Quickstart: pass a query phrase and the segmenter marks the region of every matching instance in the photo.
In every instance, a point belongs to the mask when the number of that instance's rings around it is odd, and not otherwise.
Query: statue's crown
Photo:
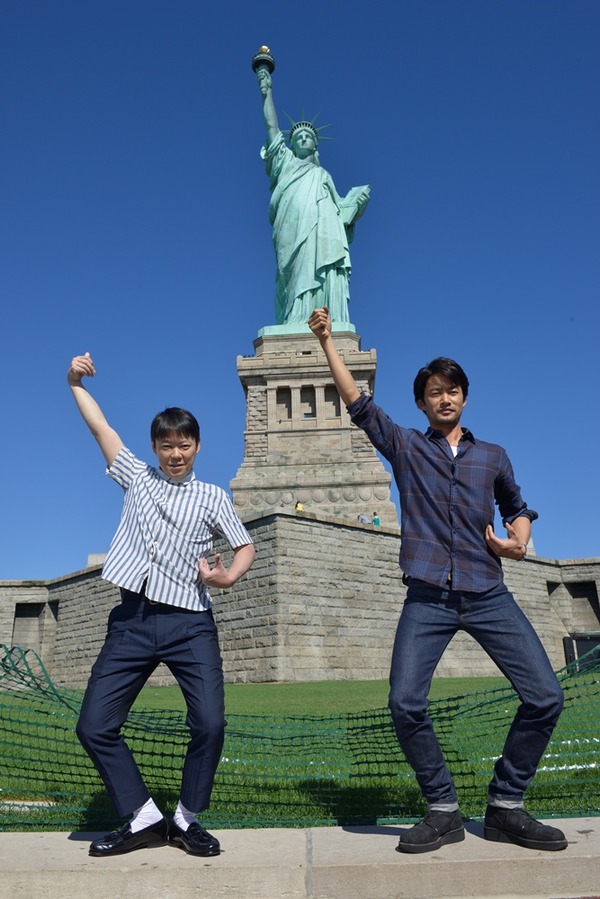
[[[311,121],[304,118],[304,110],[302,110],[300,120],[295,122],[286,112],[285,114],[289,121],[291,126],[289,130],[285,130],[291,144],[295,132],[301,129],[309,130],[313,135],[317,143],[321,140],[325,140],[332,139],[319,134],[323,129],[330,127],[329,125],[317,126],[315,123],[321,113],[317,113]]]
[[[319,137],[317,129],[311,121],[302,120],[293,124],[289,131],[289,139],[291,144],[294,135],[298,130],[302,129],[310,131],[313,135],[317,143],[319,139]]]

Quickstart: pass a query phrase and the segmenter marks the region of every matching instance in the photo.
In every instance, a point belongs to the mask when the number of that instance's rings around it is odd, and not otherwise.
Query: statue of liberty
[[[274,68],[274,60],[263,46],[252,61],[263,99],[263,110],[267,139],[261,151],[270,181],[271,196],[269,214],[277,263],[276,278],[276,319],[278,324],[306,323],[315,308],[328,306],[333,322],[349,322],[349,282],[351,271],[349,248],[355,224],[366,208],[370,194],[370,186],[355,187],[343,198],[337,193],[332,177],[320,164],[318,150],[319,134],[313,122],[299,121],[292,125],[289,134],[289,149],[280,129],[273,99],[271,74]]]

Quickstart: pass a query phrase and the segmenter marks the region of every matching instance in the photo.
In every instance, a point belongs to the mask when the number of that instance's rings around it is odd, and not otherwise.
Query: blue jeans
[[[482,594],[457,591],[411,580],[397,630],[391,663],[389,706],[400,746],[414,771],[423,794],[429,804],[457,802],[457,794],[427,712],[429,704],[427,698],[434,670],[448,644],[457,631],[463,630],[478,642],[512,684],[521,701],[509,731],[501,756],[496,763],[489,789],[490,795],[501,800],[522,801],[524,793],[534,776],[563,706],[563,694],[545,651],[531,624],[503,583]]]

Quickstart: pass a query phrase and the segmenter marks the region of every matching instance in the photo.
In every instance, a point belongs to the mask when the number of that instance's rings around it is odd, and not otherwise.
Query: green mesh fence
[[[301,717],[228,716],[226,739],[209,812],[202,814],[205,826],[217,828],[306,826],[411,822],[421,816],[425,807],[411,771],[400,752],[386,708],[335,717]],[[75,728],[82,693],[55,687],[35,652],[0,646],[0,830],[99,830],[114,826],[114,815],[99,777],[76,739]],[[598,757],[600,746],[600,656],[591,653],[559,672],[566,700],[563,714],[528,794],[528,810],[544,817],[600,815],[600,783]],[[490,776],[519,700],[509,687],[432,702],[430,711],[458,790],[464,817],[482,816]],[[188,738],[184,712],[132,712],[124,731],[155,801],[166,810],[172,810],[178,800],[181,770]]]

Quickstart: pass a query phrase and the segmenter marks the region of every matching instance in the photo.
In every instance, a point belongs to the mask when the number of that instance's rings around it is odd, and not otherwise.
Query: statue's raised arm
[[[261,47],[253,62],[263,102],[263,110],[267,139],[261,151],[270,180],[271,196],[269,214],[277,263],[276,280],[276,312],[278,324],[305,324],[315,308],[328,306],[333,322],[349,322],[349,283],[351,268],[349,249],[355,223],[363,213],[369,200],[370,190],[368,185],[352,188],[344,198],[338,194],[331,176],[320,164],[318,149],[319,137],[318,130],[312,121],[297,121],[289,130],[289,148],[279,127],[273,96],[272,75],[275,65],[267,47]]]
[[[271,143],[280,131],[278,121],[273,99],[271,74],[266,66],[260,66],[256,72],[260,90],[263,97],[263,113],[267,135],[267,143]]]

